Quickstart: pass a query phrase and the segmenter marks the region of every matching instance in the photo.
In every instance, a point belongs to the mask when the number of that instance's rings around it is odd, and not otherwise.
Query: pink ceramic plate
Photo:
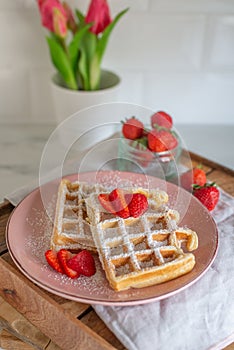
[[[130,305],[146,303],[162,299],[181,291],[195,282],[205,273],[213,261],[217,252],[218,238],[216,226],[208,211],[193,197],[187,192],[172,184],[153,177],[147,177],[147,184],[144,174],[113,172],[89,173],[78,174],[79,180],[92,182],[96,181],[119,186],[132,184],[142,186],[158,187],[168,192],[170,200],[170,206],[175,207],[180,213],[182,217],[180,225],[186,225],[197,232],[199,239],[199,247],[194,253],[196,260],[196,265],[190,273],[171,281],[162,284],[140,289],[131,289],[127,291],[115,292],[109,286],[97,257],[96,261],[97,273],[90,278],[81,276],[80,278],[73,280],[52,270],[45,261],[44,253],[49,247],[57,191],[59,180],[51,182],[33,191],[16,207],[11,216],[8,223],[6,237],[9,252],[14,262],[24,275],[38,285],[48,291],[68,299],[86,303],[112,305]],[[66,176],[72,180],[77,180],[77,175]]]

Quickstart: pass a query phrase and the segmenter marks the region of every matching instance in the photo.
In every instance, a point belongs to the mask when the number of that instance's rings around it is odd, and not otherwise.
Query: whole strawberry
[[[218,202],[220,194],[219,191],[216,186],[215,183],[211,183],[211,184],[206,183],[204,186],[200,186],[196,185],[194,187],[193,195],[210,211],[212,211],[216,206]]]
[[[151,116],[151,124],[152,128],[159,127],[157,126],[163,127],[169,129],[171,129],[173,124],[173,121],[171,116],[165,112],[161,111],[159,111]]]
[[[123,123],[122,129],[122,133],[125,138],[134,140],[138,138],[142,137],[144,131],[144,127],[143,123],[134,117],[130,117],[132,118],[128,119],[124,122]]]
[[[173,149],[178,145],[178,141],[174,135],[169,131],[161,129],[162,130],[153,129],[155,130],[151,130],[148,134],[148,147],[151,151],[156,152],[162,152],[167,151]]]
[[[181,187],[182,187],[188,191],[191,191],[191,193],[193,189],[193,185],[205,186],[203,185],[205,185],[207,181],[206,174],[203,169],[199,168],[201,167],[197,167],[182,173],[180,177],[180,181]]]

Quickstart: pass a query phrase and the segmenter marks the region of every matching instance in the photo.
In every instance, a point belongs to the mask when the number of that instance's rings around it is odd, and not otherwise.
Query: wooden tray
[[[0,329],[1,335],[0,340],[0,344],[4,349],[15,350],[41,349],[54,350],[62,349],[66,350],[89,349],[126,349],[105,325],[90,305],[71,301],[57,296],[47,292],[38,287],[29,280],[19,271],[10,258],[5,242],[5,230],[7,221],[14,207],[9,202],[5,201],[0,206]],[[194,165],[201,164],[206,172],[209,180],[214,181],[227,192],[234,196],[234,171],[199,156],[195,154],[191,153],[191,157]],[[234,343],[225,349],[234,350]]]

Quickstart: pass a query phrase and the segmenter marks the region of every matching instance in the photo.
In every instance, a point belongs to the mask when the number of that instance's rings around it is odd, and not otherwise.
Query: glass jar
[[[174,131],[174,134],[178,141],[178,145],[173,149],[167,151],[156,153],[158,152],[153,152],[148,149],[137,145],[133,140],[127,139],[122,136],[119,140],[118,151],[118,169],[121,171],[125,171],[142,173],[164,179],[169,180],[174,177],[178,175],[179,161],[182,149],[180,139],[178,135]]]

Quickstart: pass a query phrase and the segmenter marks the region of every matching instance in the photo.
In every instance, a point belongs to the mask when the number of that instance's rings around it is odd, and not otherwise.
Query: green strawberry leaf
[[[217,187],[217,184],[214,182],[209,183],[209,182],[205,184],[206,185],[201,186],[197,184],[193,184],[192,186],[194,191],[202,188]]]
[[[148,148],[147,146],[148,144],[147,137],[143,137],[145,136],[142,137],[134,140],[133,141],[131,144],[134,148],[138,148],[140,150],[144,151]]]
[[[68,56],[64,49],[58,41],[58,40],[53,37],[47,37],[47,40],[49,47],[51,58],[54,65],[61,75],[68,88],[75,90],[78,88],[75,76]]]
[[[129,9],[127,7],[126,9],[120,12],[114,19],[106,28],[103,32],[101,38],[99,38],[97,48],[97,55],[99,63],[100,63],[105,52],[105,51],[109,38],[110,35],[115,26],[120,19]]]

